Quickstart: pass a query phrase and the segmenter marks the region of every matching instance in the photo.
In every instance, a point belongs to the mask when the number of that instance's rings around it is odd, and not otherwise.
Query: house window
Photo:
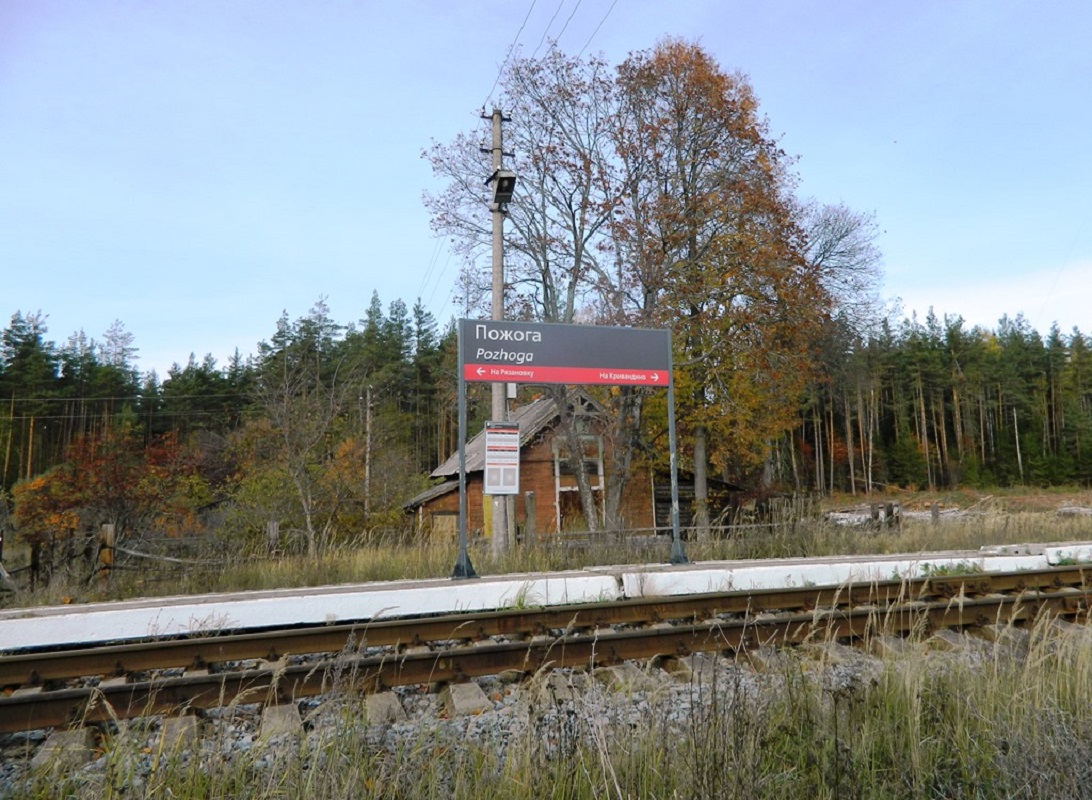
[[[603,481],[603,445],[601,436],[591,435],[582,435],[580,439],[583,452],[581,462],[584,474],[588,476],[593,490],[601,490]],[[559,486],[562,491],[577,491],[578,487],[567,444],[556,438],[553,442],[555,474],[559,479]]]

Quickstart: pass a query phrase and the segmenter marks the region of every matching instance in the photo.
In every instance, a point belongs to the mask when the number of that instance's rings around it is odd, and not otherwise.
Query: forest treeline
[[[219,365],[211,356],[174,365],[163,379],[136,367],[136,346],[119,322],[99,343],[79,332],[60,345],[49,338],[45,315],[16,313],[0,337],[0,387],[6,408],[0,417],[4,489],[20,534],[30,538],[87,530],[108,519],[128,532],[151,529],[184,532],[213,524],[242,540],[268,546],[269,521],[277,520],[280,544],[319,549],[327,544],[403,527],[402,503],[428,485],[427,473],[457,447],[454,327],[441,328],[429,312],[396,299],[385,308],[376,294],[361,320],[343,325],[331,319],[323,300],[297,321],[282,317],[254,354]],[[761,468],[743,460],[710,465],[724,477],[748,486],[786,490],[865,493],[890,487],[939,488],[965,486],[1088,484],[1092,476],[1092,354],[1087,337],[1076,329],[1066,336],[1053,326],[1044,338],[1019,315],[988,330],[930,316],[884,323],[862,340],[834,323],[813,348],[819,376],[799,399],[794,426],[775,445]],[[650,411],[643,434],[647,457],[667,463],[661,417]],[[471,385],[470,414],[479,424],[489,408],[485,390]],[[681,447],[690,448],[692,431],[682,431]]]
[[[454,333],[440,331],[432,314],[396,299],[384,310],[376,294],[361,320],[343,325],[331,319],[323,299],[297,321],[281,316],[272,335],[250,356],[235,355],[223,366],[210,356],[171,367],[164,378],[138,370],[133,337],[117,322],[100,343],[78,332],[60,346],[49,338],[45,315],[16,313],[0,337],[0,386],[5,406],[0,423],[4,489],[17,531],[27,538],[50,538],[66,531],[89,531],[106,521],[117,525],[120,534],[147,529],[178,531],[212,525],[245,541],[260,539],[263,547],[300,546],[314,552],[333,541],[402,525],[401,503],[428,484],[427,473],[456,446]],[[270,521],[278,523],[280,542],[267,540]]]
[[[1075,328],[1066,336],[1053,324],[1044,338],[1022,315],[1002,318],[995,330],[967,326],[960,316],[938,319],[931,311],[922,322],[916,318],[893,325],[886,321],[865,338],[851,336],[837,326],[815,347],[823,378],[811,386],[800,411],[799,424],[783,451],[794,469],[792,484],[823,490],[868,491],[876,487],[938,488],[1086,484],[1092,479],[1092,358],[1087,337]]]

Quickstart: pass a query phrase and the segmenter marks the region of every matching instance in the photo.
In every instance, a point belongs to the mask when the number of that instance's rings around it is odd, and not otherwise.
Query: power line
[[[227,411],[218,409],[210,410],[181,410],[175,411],[158,409],[154,409],[148,412],[142,411],[139,415],[139,420],[147,417],[164,418],[184,418],[203,417],[222,418],[228,415]],[[37,423],[56,420],[75,421],[81,417],[75,414],[59,415],[34,415],[18,414],[14,416],[0,417],[0,421],[13,423],[17,422],[21,423],[33,420]],[[98,416],[91,415],[90,419]]]
[[[12,403],[70,403],[75,402],[140,401],[165,400],[227,398],[240,398],[247,397],[246,393],[235,392],[234,393],[198,394],[172,394],[116,396],[83,396],[39,397],[21,397],[7,398],[0,401],[0,405],[6,405]]]
[[[618,1],[619,0],[614,0],[603,17],[581,49],[577,54],[577,58],[579,58],[587,48],[609,16]]]
[[[1066,252],[1066,256],[1061,262],[1039,311],[1032,323],[1036,326],[1040,325],[1047,307],[1066,269],[1082,233],[1086,219],[1082,219],[1079,223],[1071,243]]]
[[[429,296],[428,303],[431,306],[437,290],[447,272],[448,268],[453,257],[453,255],[449,249],[444,265],[437,275],[435,283],[433,285],[432,291]]]
[[[418,298],[422,298],[427,287],[430,279],[438,259],[438,255],[442,240],[438,235],[433,250],[430,260],[423,277],[417,295]]]
[[[522,33],[533,10],[538,0],[532,0],[531,4],[517,33],[507,50],[505,58],[498,71],[498,73],[489,93],[482,105],[483,113],[490,101],[519,38]]]
[[[575,15],[581,4],[581,0],[577,0],[572,12],[570,14],[565,23],[565,24],[555,39],[555,42],[560,40],[561,36],[563,35],[569,24]]]
[[[559,0],[558,6],[545,29],[539,42],[535,49],[531,54],[530,59],[534,59],[546,38],[551,28],[566,0]]]

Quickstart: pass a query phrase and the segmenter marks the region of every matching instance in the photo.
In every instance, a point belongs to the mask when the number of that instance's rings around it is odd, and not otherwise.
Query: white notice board
[[[519,493],[519,474],[520,452],[519,424],[515,422],[491,422],[486,423],[485,444],[484,495],[515,495]]]

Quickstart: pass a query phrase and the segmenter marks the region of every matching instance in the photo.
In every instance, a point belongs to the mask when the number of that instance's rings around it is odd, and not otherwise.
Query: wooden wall
[[[537,438],[521,451],[520,494],[515,497],[515,513],[517,525],[522,526],[526,523],[526,491],[535,492],[537,534],[540,539],[557,533],[557,502],[555,489],[552,430]],[[624,522],[627,528],[651,529],[654,525],[653,514],[652,483],[647,472],[641,471],[634,474],[629,480],[622,505]],[[491,498],[482,496],[482,473],[476,472],[467,476],[467,529],[470,536],[488,535],[486,503],[491,503]],[[434,515],[444,516],[457,515],[459,503],[458,491],[452,491],[426,503],[417,514],[427,525]],[[580,514],[578,492],[572,492],[570,504],[562,503],[563,512],[568,511],[561,526],[583,531],[586,527]],[[452,530],[450,519],[445,519],[443,524],[433,524],[434,529]],[[604,456],[606,471],[610,468],[609,453]],[[572,516],[579,517],[570,523],[566,520]]]

